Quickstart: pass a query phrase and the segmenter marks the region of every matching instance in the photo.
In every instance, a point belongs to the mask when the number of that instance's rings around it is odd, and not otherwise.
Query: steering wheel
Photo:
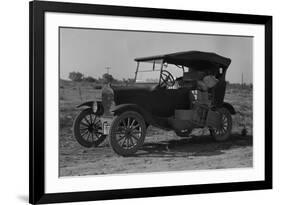
[[[163,87],[165,86],[170,87],[174,85],[175,84],[175,80],[172,74],[166,70],[162,70],[162,71],[160,79],[160,86]]]

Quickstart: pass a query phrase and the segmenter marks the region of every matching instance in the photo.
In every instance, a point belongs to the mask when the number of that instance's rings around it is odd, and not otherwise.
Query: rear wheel
[[[230,137],[232,128],[232,118],[230,112],[225,108],[222,108],[218,109],[218,111],[221,115],[221,126],[218,128],[210,128],[210,132],[211,136],[213,136],[216,141],[224,141],[228,139]]]
[[[110,144],[112,148],[118,155],[127,156],[134,154],[143,144],[144,142],[146,131],[146,125],[144,120],[142,116],[138,113],[134,111],[127,111],[117,116],[115,116],[110,128],[109,139]]]
[[[92,109],[85,109],[79,113],[74,122],[73,129],[73,134],[80,145],[81,145],[88,148],[93,146],[96,147],[106,139],[106,135],[103,135],[102,130],[101,124],[100,117],[94,114],[93,113]]]

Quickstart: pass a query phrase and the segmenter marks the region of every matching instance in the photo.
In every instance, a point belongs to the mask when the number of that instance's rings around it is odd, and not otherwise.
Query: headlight
[[[98,109],[98,105],[96,101],[94,101],[93,104],[92,109],[94,113],[96,113]]]
[[[111,107],[114,106],[114,92],[112,88],[111,89],[110,85],[105,85],[102,90],[102,104],[104,111],[104,115],[106,116],[110,116],[113,114],[110,111]]]

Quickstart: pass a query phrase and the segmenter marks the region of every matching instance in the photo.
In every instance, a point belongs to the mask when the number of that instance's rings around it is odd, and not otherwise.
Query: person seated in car
[[[216,77],[212,75],[206,75],[202,80],[198,80],[197,83],[197,89],[199,90],[197,94],[197,99],[199,103],[203,104],[210,105],[209,95],[208,91],[209,89],[214,87],[218,82],[218,79],[214,78]]]
[[[197,90],[197,101],[200,103],[205,104],[209,104],[208,95],[208,91],[209,89],[214,87],[218,82],[218,78],[217,80],[216,77],[210,73],[208,73],[196,70],[192,70],[194,71],[184,73],[183,77],[177,79],[177,81],[180,87],[183,87],[188,88],[191,90]]]

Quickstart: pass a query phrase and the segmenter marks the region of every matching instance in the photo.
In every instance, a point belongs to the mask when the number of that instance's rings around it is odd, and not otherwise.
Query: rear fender
[[[230,104],[226,102],[223,102],[222,107],[226,108],[232,115],[236,114],[236,112],[233,106]]]
[[[153,123],[153,118],[151,114],[143,108],[135,104],[121,104],[116,106],[110,111],[114,113],[114,115],[118,115],[126,111],[133,111],[137,112],[142,115],[145,121],[146,122],[150,124]]]

